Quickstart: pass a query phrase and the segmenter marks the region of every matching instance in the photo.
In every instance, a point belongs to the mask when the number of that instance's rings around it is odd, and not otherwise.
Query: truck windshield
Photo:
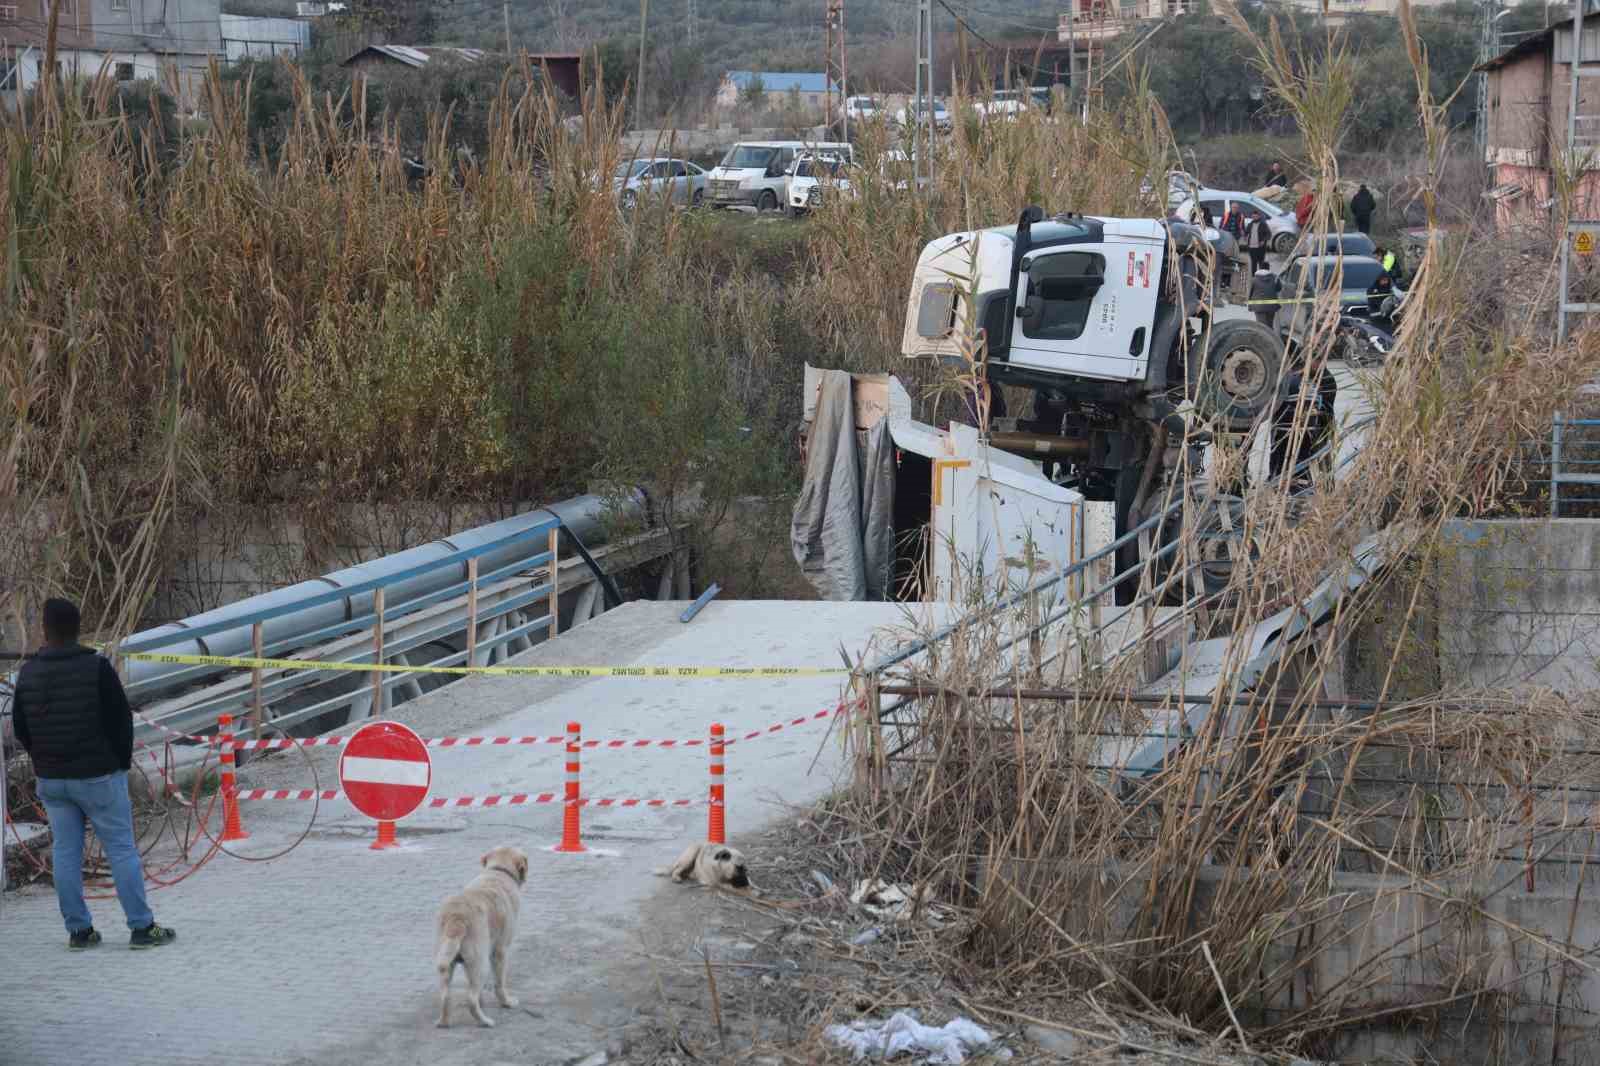
[[[735,145],[722,159],[720,165],[725,168],[734,169],[765,169],[776,155],[777,148],[746,145]]]
[[[801,158],[796,165],[795,175],[799,177],[821,177],[825,175],[838,176],[843,165],[843,161],[836,159],[823,159]]]

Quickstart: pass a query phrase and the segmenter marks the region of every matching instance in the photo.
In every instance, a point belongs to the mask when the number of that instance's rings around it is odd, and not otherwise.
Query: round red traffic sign
[[[396,821],[412,813],[427,797],[431,783],[431,760],[425,744],[410,728],[395,722],[379,721],[362,726],[346,743],[339,765],[340,782],[345,795],[358,811],[377,821]]]

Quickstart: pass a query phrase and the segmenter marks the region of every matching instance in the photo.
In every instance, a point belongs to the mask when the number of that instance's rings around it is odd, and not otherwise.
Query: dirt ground
[[[924,1024],[937,1026],[959,1016],[973,1019],[997,1040],[989,1050],[971,1053],[966,1062],[1185,1064],[1240,1066],[1271,1061],[1195,1034],[1188,1041],[1175,1037],[1182,1024],[1166,1018],[1153,1025],[1098,1003],[1092,995],[1034,1002],[985,986],[983,974],[960,964],[957,950],[972,918],[934,905],[913,920],[886,916],[886,909],[849,901],[859,879],[845,841],[802,814],[742,846],[750,862],[755,893],[676,886],[656,897],[642,926],[663,931],[659,942],[642,954],[656,987],[636,1008],[637,1016],[582,1065],[619,1063],[642,1066],[689,1066],[693,1063],[757,1063],[763,1066],[851,1062],[851,1055],[825,1038],[828,1025],[888,1019],[895,1011],[913,1011]],[[895,1061],[927,1061],[911,1054]]]

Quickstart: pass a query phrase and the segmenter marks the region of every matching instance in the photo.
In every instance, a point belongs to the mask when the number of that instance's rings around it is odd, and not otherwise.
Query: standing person
[[[1253,215],[1246,228],[1245,246],[1249,255],[1252,275],[1266,269],[1267,256],[1271,241],[1271,231],[1265,215],[1258,212]]]
[[[1288,183],[1287,175],[1279,162],[1274,161],[1271,165],[1261,187],[1287,187]]]
[[[1308,225],[1315,202],[1315,195],[1308,183],[1296,203],[1295,210],[1295,217],[1298,225],[1302,230]]]
[[[1375,197],[1363,182],[1359,187],[1350,204],[1350,210],[1358,230],[1364,234],[1370,233],[1372,216],[1376,207]]]
[[[81,617],[76,606],[65,599],[49,599],[43,606],[44,645],[18,671],[13,699],[13,722],[16,736],[33,761],[39,797],[44,803],[53,837],[53,878],[71,949],[88,949],[102,942],[83,896],[83,855],[86,825],[92,825],[110,864],[116,891],[131,933],[130,948],[160,947],[177,939],[173,930],[157,925],[147,903],[141,859],[134,838],[127,774],[132,760],[132,713],[118,676],[108,660],[78,643]]]
[[[1226,204],[1222,228],[1234,237],[1236,242],[1243,240],[1244,224],[1242,211],[1238,204],[1230,201]]]

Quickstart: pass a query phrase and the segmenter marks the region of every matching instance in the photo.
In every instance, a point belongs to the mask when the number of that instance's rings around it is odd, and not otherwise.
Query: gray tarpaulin
[[[893,570],[894,550],[893,514],[894,448],[886,417],[866,432],[864,445],[857,440],[850,374],[840,371],[824,371],[809,439],[805,477],[792,517],[791,545],[802,572],[824,598],[831,600],[881,600],[888,597]]]

